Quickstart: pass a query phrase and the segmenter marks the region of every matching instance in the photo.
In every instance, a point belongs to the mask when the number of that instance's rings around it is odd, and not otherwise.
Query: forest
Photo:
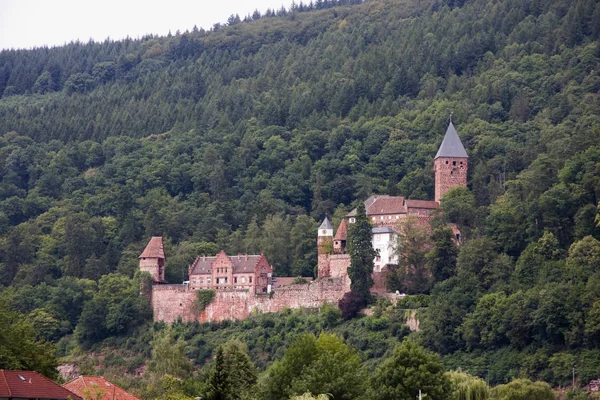
[[[391,0],[343,1],[328,0],[230,20],[211,28],[117,41],[75,42],[59,47],[0,51],[0,325],[14,328],[0,331],[0,354],[0,368],[34,367],[55,378],[55,363],[78,359],[86,373],[125,373],[117,382],[151,400],[170,387],[174,398],[202,394],[227,359],[242,360],[256,378],[248,384],[248,398],[287,398],[293,395],[334,393],[334,388],[315,384],[321,376],[307,375],[280,393],[268,392],[269,375],[284,380],[305,346],[338,355],[355,366],[346,370],[371,375],[368,385],[380,385],[398,358],[395,352],[408,352],[435,364],[439,388],[466,380],[474,385],[527,386],[540,379],[555,388],[570,385],[574,368],[577,387],[600,378],[600,5],[596,0]],[[468,189],[451,190],[444,198],[432,235],[408,225],[397,249],[407,261],[388,284],[411,295],[404,305],[375,304],[376,315],[345,320],[331,310],[314,314],[304,311],[265,315],[237,323],[176,325],[170,328],[152,322],[152,311],[140,292],[137,258],[152,235],[166,237],[167,281],[178,284],[187,278],[187,268],[197,255],[264,253],[279,276],[315,276],[317,226],[326,214],[337,225],[344,215],[371,194],[402,195],[409,199],[433,199],[433,160],[451,116],[469,156]],[[162,344],[181,352],[168,371],[154,362]],[[400,321],[406,309],[418,308],[422,331],[411,334]],[[463,235],[459,247],[448,238],[447,223],[457,224]],[[166,375],[166,380],[152,380],[152,374]],[[367,387],[351,389],[370,396]],[[305,362],[325,363],[316,356]],[[352,393],[334,398],[356,398]]]

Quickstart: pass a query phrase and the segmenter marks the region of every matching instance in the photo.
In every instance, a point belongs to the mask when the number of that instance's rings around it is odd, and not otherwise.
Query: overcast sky
[[[241,18],[257,9],[263,13],[267,8],[278,9],[282,6],[289,7],[293,0],[168,0],[162,1],[150,0],[0,0],[0,49],[13,48],[25,48],[61,45],[78,39],[85,42],[92,38],[97,41],[102,41],[108,37],[116,40],[128,36],[135,38],[151,33],[165,35],[171,30],[172,32],[190,30],[196,25],[200,28],[208,29],[218,22],[224,23],[229,15],[237,13]]]

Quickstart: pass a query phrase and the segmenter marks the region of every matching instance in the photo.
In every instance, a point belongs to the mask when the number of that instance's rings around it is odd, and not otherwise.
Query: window
[[[381,215],[380,220],[384,220],[384,216],[382,216]]]
[[[376,217],[372,217],[372,220],[375,221],[376,221]]]
[[[249,283],[252,283],[252,276],[250,276],[249,279]]]
[[[225,273],[228,273],[228,268],[225,268]]]
[[[392,218],[391,214],[389,217],[388,215],[388,219],[391,220]]]
[[[447,159],[445,162],[445,164],[448,164],[449,163]]]
[[[453,161],[453,166],[456,166],[456,161]]]
[[[207,280],[207,284],[211,284],[211,278],[208,278]]]
[[[354,223],[355,222],[355,218],[350,218],[350,223]]]

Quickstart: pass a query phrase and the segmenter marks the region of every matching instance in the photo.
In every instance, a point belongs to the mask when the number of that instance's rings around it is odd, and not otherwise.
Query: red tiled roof
[[[254,271],[255,267],[259,261],[265,255],[239,255],[235,256],[226,256],[232,261],[233,267],[233,273],[249,273]],[[198,256],[190,267],[190,274],[211,274],[211,266],[217,257],[210,257]]]
[[[82,397],[93,395],[93,398],[99,400],[140,400],[117,385],[109,381],[103,377],[89,376],[81,376],[73,380],[64,384],[63,387]]]
[[[345,221],[345,219],[342,219],[336,233],[334,240],[347,240],[347,227]]]
[[[16,371],[0,370],[0,397],[30,399],[65,399],[82,400],[81,397],[62,387],[39,373],[32,371]]]
[[[165,259],[164,249],[163,242],[163,237],[152,237],[145,249],[139,257],[140,258],[160,258]]]
[[[406,200],[406,207],[409,208],[415,208],[432,209],[436,209],[439,207],[439,203],[435,201],[425,200]]]
[[[406,213],[406,210],[404,206],[404,198],[399,196],[377,196],[374,200],[366,209],[366,214],[369,216],[374,215],[378,215],[397,214]]]

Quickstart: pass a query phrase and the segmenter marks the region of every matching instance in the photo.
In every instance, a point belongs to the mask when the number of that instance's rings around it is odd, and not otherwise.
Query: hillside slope
[[[364,3],[237,23],[208,32],[196,31],[172,36],[99,43],[75,43],[62,47],[0,52],[0,284],[16,310],[37,319],[50,318],[54,327],[46,337],[54,341],[77,330],[80,343],[96,343],[111,335],[126,335],[130,328],[143,322],[146,308],[135,302],[131,287],[139,253],[150,235],[164,235],[167,239],[167,278],[174,283],[185,279],[187,267],[197,254],[265,252],[279,275],[313,275],[316,222],[327,213],[337,220],[357,201],[374,193],[401,194],[410,198],[433,198],[432,160],[451,115],[469,155],[469,189],[444,205],[448,219],[462,227],[468,241],[462,246],[449,280],[428,282],[432,301],[422,335],[426,344],[457,365],[472,365],[481,376],[488,368],[499,368],[496,382],[520,373],[560,383],[569,377],[558,372],[566,357],[588,370],[586,377],[600,376],[600,366],[594,360],[600,344],[600,281],[598,203],[600,196],[600,4],[594,0],[512,1],[375,0]],[[108,306],[113,308],[100,323],[87,317]],[[113,317],[121,311],[125,322],[117,326]],[[121,298],[108,295],[115,286]]]

